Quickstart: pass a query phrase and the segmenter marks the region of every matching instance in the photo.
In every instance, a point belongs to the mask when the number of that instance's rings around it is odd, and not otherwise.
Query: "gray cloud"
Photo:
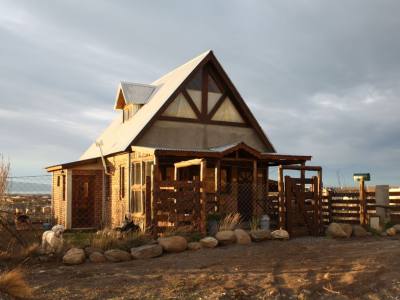
[[[34,174],[42,172],[44,166],[62,161],[74,161],[108,124],[115,114],[112,109],[117,84],[121,80],[150,82],[194,56],[208,49],[213,49],[233,81],[252,109],[279,152],[314,155],[314,163],[324,166],[326,184],[337,184],[336,175],[338,170],[346,184],[352,184],[351,173],[358,171],[371,171],[375,183],[399,184],[400,154],[400,129],[398,113],[400,109],[400,20],[397,13],[400,8],[399,1],[349,1],[345,3],[310,1],[259,1],[248,3],[240,1],[154,1],[150,2],[122,1],[8,1],[0,0],[0,151],[12,159],[14,175]]]

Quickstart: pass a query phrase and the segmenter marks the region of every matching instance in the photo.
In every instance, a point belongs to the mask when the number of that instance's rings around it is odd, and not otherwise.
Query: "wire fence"
[[[52,175],[39,175],[37,176],[16,176],[8,178],[7,187],[7,193],[3,199],[0,199],[0,210],[4,216],[6,216],[9,221],[16,218],[21,215],[25,215],[29,217],[31,223],[40,223],[49,222],[51,219],[51,185]]]

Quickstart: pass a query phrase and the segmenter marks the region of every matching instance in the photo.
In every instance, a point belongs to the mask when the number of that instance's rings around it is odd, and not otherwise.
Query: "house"
[[[192,224],[198,222],[204,231],[204,219],[211,213],[238,211],[246,221],[254,215],[265,213],[268,208],[269,168],[286,165],[304,166],[307,161],[312,160],[310,156],[277,154],[274,147],[211,50],[207,51],[170,72],[150,84],[121,82],[117,90],[114,109],[122,112],[77,161],[47,167],[47,171],[53,173],[53,184],[52,193],[54,222],[62,224],[69,228],[117,227],[128,213],[143,228],[166,226],[179,223]],[[301,176],[304,180],[304,169]]]

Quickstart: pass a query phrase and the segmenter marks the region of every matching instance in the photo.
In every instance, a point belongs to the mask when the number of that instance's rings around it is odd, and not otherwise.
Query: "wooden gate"
[[[95,176],[87,175],[73,175],[72,178],[72,228],[90,228],[95,226]]]
[[[320,218],[321,212],[320,210],[321,196],[319,192],[319,182],[318,177],[315,176],[311,178],[293,178],[289,176],[285,176],[285,194],[286,216],[286,226],[288,231],[291,236],[318,235],[320,231]]]
[[[193,181],[154,181],[154,189],[152,210],[153,212],[153,230],[159,233],[172,228],[176,229],[184,227],[191,227],[187,230],[199,230],[202,222],[200,196],[200,182],[198,179]]]

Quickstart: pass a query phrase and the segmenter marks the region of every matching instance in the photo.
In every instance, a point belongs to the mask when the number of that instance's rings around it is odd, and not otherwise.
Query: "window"
[[[132,194],[132,200],[131,198],[132,203],[131,205],[133,213],[139,213],[143,212],[142,194],[143,193],[139,190],[137,191],[133,191]]]
[[[57,176],[57,187],[60,187],[60,176]]]
[[[111,199],[111,176],[109,175],[105,175],[104,182],[105,195],[105,199],[106,201],[110,201]]]
[[[146,180],[146,177],[151,177],[152,171],[152,169],[153,161],[148,161],[144,163],[145,167],[145,170],[143,182],[144,184]]]
[[[62,197],[65,202],[65,175],[63,175],[62,178],[63,178],[62,187]]]
[[[120,199],[123,199],[125,196],[125,167],[121,166],[120,167],[120,177],[119,175],[120,180],[119,183]]]
[[[138,163],[134,163],[132,164],[133,184],[136,185],[140,185],[141,183],[141,164],[139,161]]]

